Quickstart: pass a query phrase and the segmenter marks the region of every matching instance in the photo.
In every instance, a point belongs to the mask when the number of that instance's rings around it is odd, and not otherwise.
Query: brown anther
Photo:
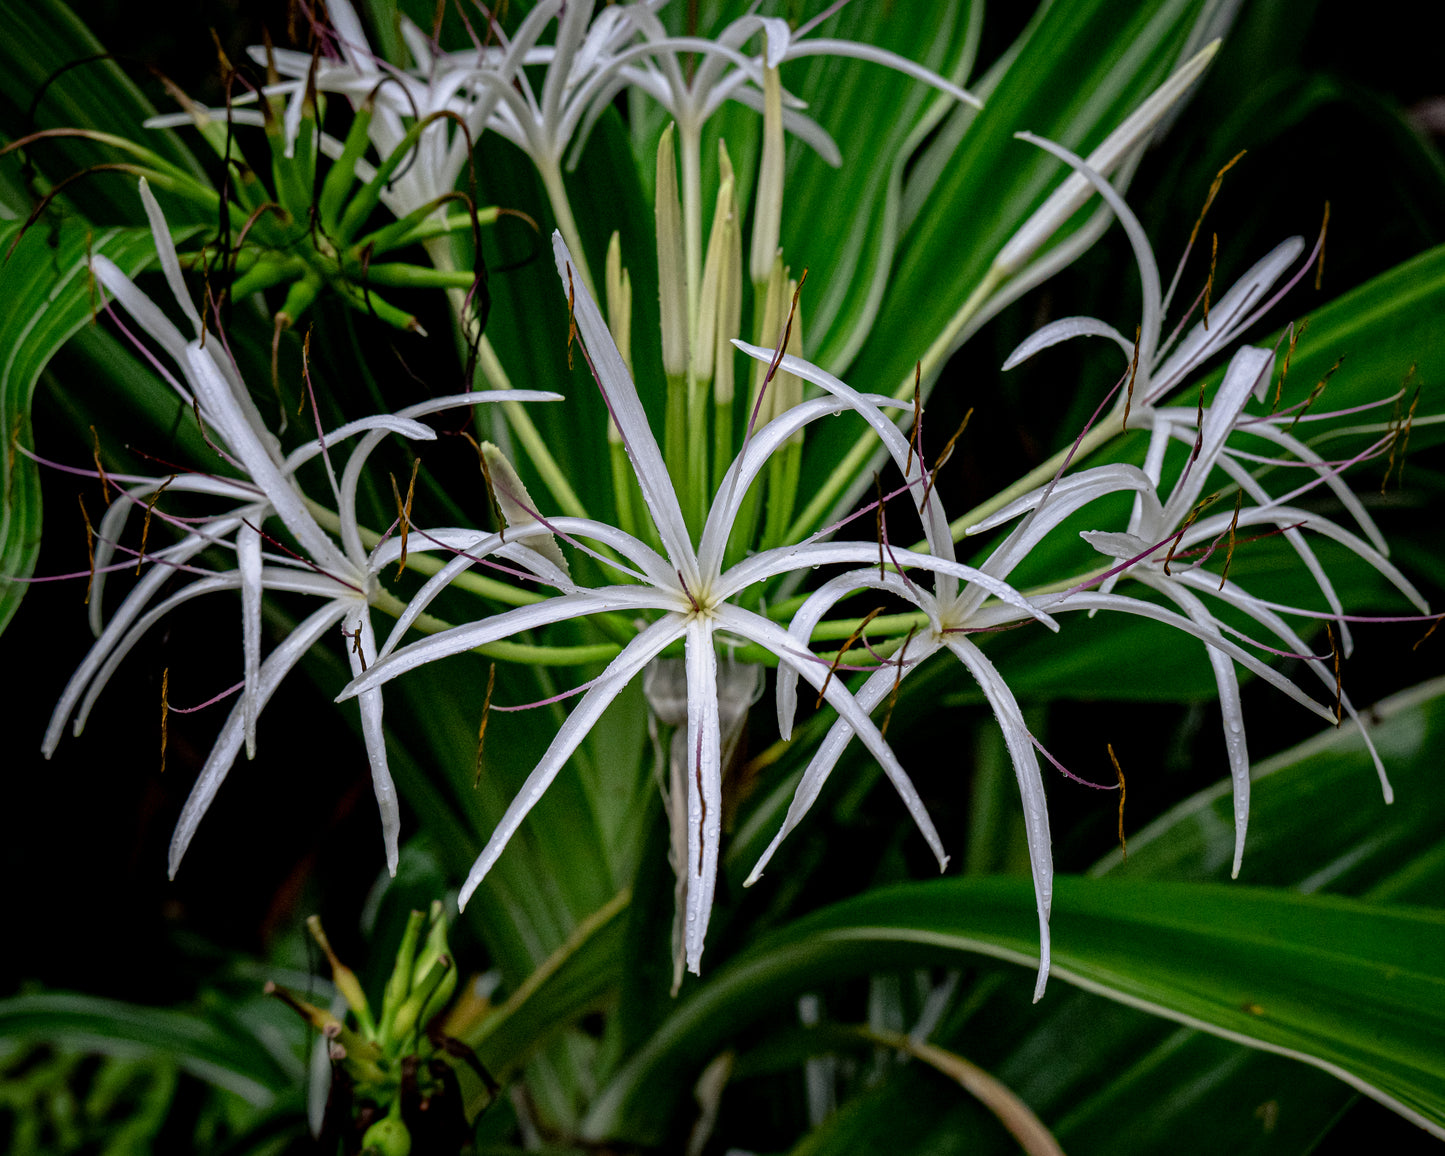
[[[89,570],[87,585],[85,593],[84,604],[89,605],[95,574],[95,559],[93,547],[95,535],[94,530],[83,499],[83,495],[77,493],[77,496],[85,527]]]
[[[147,537],[154,507],[159,498],[177,475],[171,474],[157,489],[150,497],[146,504],[139,550],[137,555],[136,574],[139,575],[144,560]]]
[[[397,574],[398,580],[406,568],[409,525],[415,485],[420,463],[420,457],[414,459],[413,466],[404,503],[399,492],[394,475],[389,475],[395,501],[397,506],[401,540]]]
[[[827,675],[819,691],[814,710],[821,708],[829,685],[832,679],[848,650],[859,641],[868,625],[883,611],[884,607],[877,607],[866,615],[860,622],[858,626],[848,637],[830,664]]]
[[[1323,217],[1320,232],[1318,261],[1314,286],[1317,292],[1321,287],[1325,256],[1327,232],[1330,215],[1330,204],[1328,199],[1325,203]]]
[[[890,693],[884,718],[880,726],[880,735],[886,737],[887,730],[900,692],[905,656],[909,645],[917,629],[916,625],[911,627],[903,645],[899,650],[896,665],[896,671],[893,688]]]
[[[1166,576],[1171,575],[1170,565],[1175,556],[1175,552],[1187,530],[1205,509],[1218,500],[1220,494],[1216,492],[1200,500],[1185,519],[1173,537],[1163,565],[1163,571]]]
[[[1327,635],[1331,648],[1333,659],[1333,668],[1335,679],[1335,701],[1334,708],[1336,727],[1340,726],[1342,721],[1342,680],[1341,663],[1342,659],[1341,650],[1330,622],[1326,622]]]
[[[1117,776],[1119,793],[1118,824],[1118,835],[1121,846],[1121,856],[1127,862],[1127,845],[1125,837],[1124,818],[1126,795],[1126,789],[1125,778],[1119,761],[1111,743],[1108,743],[1107,750]]]
[[[808,270],[805,266],[794,290],[786,319],[770,365],[764,379],[763,388],[766,389],[775,376],[789,341],[795,314],[800,298],[801,291],[808,275]]]
[[[214,26],[210,30],[218,61],[222,75],[228,77],[234,74],[235,70],[226,53]]]
[[[1139,361],[1139,348],[1142,335],[1142,327],[1136,324],[1136,335],[1132,353],[1126,392],[1126,400],[1121,427],[1121,432],[1127,431],[1128,421],[1132,404],[1132,396],[1134,391]]]
[[[963,419],[958,428],[945,444],[930,474],[920,502],[920,506],[925,505],[936,480],[938,473],[950,458],[957,442],[965,430],[975,409],[971,406],[966,412]]]
[[[164,775],[166,764],[166,755],[168,732],[168,716],[169,712],[168,695],[168,667],[163,668],[161,687],[160,752],[160,773]]]
[[[333,1040],[328,1043],[328,1058],[334,1062],[342,1062],[347,1056],[347,1051],[344,1045],[337,1041]]]
[[[1210,267],[1203,296],[1203,328],[1207,333],[1209,321],[1209,309],[1217,262],[1218,241],[1217,232],[1212,237],[1212,245]]]
[[[1200,381],[1196,421],[1196,438],[1190,453],[1189,462],[1191,466],[1202,450],[1204,416],[1205,382]]]
[[[1205,200],[1204,204],[1192,230],[1186,250],[1191,249],[1208,212],[1221,187],[1224,175],[1245,155],[1247,150],[1241,150],[1219,170],[1213,179]]]
[[[473,786],[474,790],[479,784],[483,765],[482,761],[485,739],[495,682],[496,664],[492,663],[489,670],[481,720],[479,725]]]
[[[1220,580],[1219,588],[1222,592],[1227,579],[1236,543],[1236,535],[1237,525],[1242,506],[1243,491],[1241,490],[1236,492],[1236,498],[1233,515],[1228,531],[1228,544],[1225,562]]]
[[[93,458],[97,473],[102,486],[102,491],[105,503],[107,507],[111,504],[110,483],[102,462],[99,439],[95,425],[90,425],[93,441]]]
[[[1442,619],[1445,615],[1438,615],[1424,635],[1413,644],[1412,651],[1416,650],[1422,644],[1432,635],[1433,635],[1440,625]]]
[[[1278,408],[1290,365],[1298,340],[1305,332],[1309,323],[1309,319],[1305,318],[1296,325],[1291,322],[1289,342],[1271,408],[1271,414]]]
[[[1409,406],[1401,421],[1400,404],[1397,400],[1395,416],[1391,423],[1393,427],[1387,466],[1381,485],[1381,493],[1383,494],[1396,460],[1398,447],[1399,469],[1396,476],[1397,489],[1403,484],[1403,473],[1405,458],[1414,417],[1420,397],[1421,387],[1417,386]],[[1408,388],[1408,383],[1416,372],[1416,364],[1412,363],[1401,389]]]
[[[1304,403],[1296,413],[1287,431],[1292,431],[1299,421],[1309,410],[1322,394],[1329,380],[1341,366],[1345,358],[1342,354],[1331,367],[1324,374],[1311,391]]]

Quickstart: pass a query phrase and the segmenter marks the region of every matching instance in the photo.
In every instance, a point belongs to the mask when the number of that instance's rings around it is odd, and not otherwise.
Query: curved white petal
[[[580,699],[558,731],[541,760],[532,771],[498,823],[485,847],[473,865],[459,895],[458,906],[463,909],[523,820],[608,706],[646,665],[670,644],[684,635],[681,615],[668,615],[649,626],[632,639]]]
[[[233,709],[212,750],[183,809],[172,838],[169,854],[169,875],[173,878],[200,822],[234,762],[243,741],[244,717],[242,703]],[[292,668],[323,633],[342,619],[348,608],[348,602],[338,601],[320,609],[307,618],[268,657],[261,668],[256,698],[256,709],[260,711]]]

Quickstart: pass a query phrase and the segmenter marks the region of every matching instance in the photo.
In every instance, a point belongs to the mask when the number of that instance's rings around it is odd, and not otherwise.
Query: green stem
[[[559,167],[555,159],[537,158],[536,167],[541,177],[560,232],[571,254],[576,268],[588,293],[596,301],[598,297],[586,258]]]

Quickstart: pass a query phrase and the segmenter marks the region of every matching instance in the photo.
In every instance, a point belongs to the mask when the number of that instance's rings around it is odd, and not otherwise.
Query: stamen
[[[136,569],[135,573],[139,576],[145,557],[145,550],[148,533],[155,504],[166,489],[175,479],[176,475],[172,474],[155,490],[146,503],[140,546],[137,556]]]
[[[110,483],[102,463],[99,439],[96,428],[93,424],[89,427],[93,438],[93,457],[97,474],[101,482],[103,495],[106,505],[109,506],[111,501],[110,488]]]
[[[1327,636],[1330,643],[1333,659],[1333,668],[1335,679],[1335,702],[1334,709],[1337,727],[1341,725],[1342,719],[1342,689],[1341,652],[1331,623],[1326,621]]]
[[[1341,355],[1315,386],[1303,404],[1297,411],[1286,432],[1292,432],[1295,426],[1323,392],[1329,380],[1341,366],[1345,355]]]
[[[359,625],[356,631],[350,632],[342,628],[341,633],[343,637],[350,640],[352,653],[357,657],[363,673],[365,673],[367,666],[362,649],[362,631]]]
[[[1305,333],[1309,323],[1309,317],[1299,322],[1298,327],[1292,322],[1289,327],[1290,337],[1270,413],[1274,413],[1280,404],[1282,393],[1292,357],[1294,353],[1298,339]]]
[[[1170,564],[1175,556],[1175,551],[1188,529],[1204,510],[1218,500],[1221,495],[1217,492],[1200,500],[1186,517],[1176,533],[1172,536],[1170,546],[1163,564],[1163,573],[1167,576],[1171,575]]]
[[[1221,187],[1224,175],[1240,160],[1246,155],[1247,150],[1241,150],[1217,172],[1209,188],[1204,204],[1192,230],[1189,240],[1186,246],[1186,253],[1192,248],[1208,212]]]
[[[1133,349],[1127,384],[1126,402],[1121,427],[1121,432],[1127,431],[1128,423],[1139,362],[1139,348],[1142,335],[1142,325],[1136,325],[1136,336]]]
[[[1108,753],[1118,778],[1118,788],[1120,793],[1118,817],[1118,835],[1121,846],[1122,859],[1127,862],[1127,846],[1124,827],[1124,814],[1126,798],[1126,791],[1125,778],[1119,762],[1111,743],[1107,745]]]
[[[885,716],[880,727],[880,735],[886,737],[887,730],[899,695],[904,665],[904,657],[917,629],[916,625],[911,626],[903,646],[899,651],[896,664],[897,668],[893,687],[888,700]]]
[[[489,671],[482,714],[478,732],[478,740],[475,760],[474,789],[479,785],[483,764],[482,760],[486,733],[495,683],[496,664],[491,662]]]
[[[1242,506],[1243,491],[1239,489],[1236,493],[1236,500],[1232,519],[1228,531],[1228,544],[1225,562],[1219,585],[1219,590],[1223,590],[1227,579],[1236,543],[1236,533],[1237,525]]]
[[[1390,448],[1387,466],[1381,485],[1381,494],[1384,495],[1388,479],[1396,459],[1396,446],[1399,445],[1399,468],[1396,478],[1397,489],[1402,486],[1404,464],[1413,420],[1420,397],[1421,387],[1417,385],[1414,395],[1401,423],[1400,419],[1400,403],[1397,399],[1395,420],[1391,423],[1394,427],[1390,441]],[[1415,373],[1418,366],[1413,362],[1405,378],[1405,387]]]
[[[1330,213],[1330,202],[1326,200],[1318,245],[1319,251],[1314,287],[1317,292],[1321,287],[1325,256],[1326,239]]]
[[[926,505],[928,498],[936,480],[938,473],[950,458],[956,444],[968,425],[974,410],[971,406],[967,411],[959,427],[945,444],[931,472],[920,501],[920,507]]]
[[[96,568],[95,556],[93,548],[95,533],[83,499],[83,495],[77,494],[79,504],[85,526],[89,569],[88,579],[85,593],[84,604],[89,605]]]
[[[830,682],[847,652],[863,635],[867,627],[884,609],[880,606],[869,612],[860,622],[857,628],[848,636],[830,664],[824,682],[819,690],[814,710],[821,709]]]
[[[401,539],[396,578],[399,580],[406,567],[408,544],[408,536],[415,483],[421,459],[417,457],[414,461],[404,504],[399,492],[394,475],[389,473],[392,489],[397,508]]]
[[[1412,647],[1412,652],[1417,649],[1439,628],[1442,619],[1445,619],[1445,614],[1435,616],[1434,622],[1426,632],[1420,639],[1416,641]]]
[[[1212,244],[1210,268],[1203,295],[1203,328],[1207,333],[1209,321],[1209,309],[1217,262],[1218,240],[1216,232],[1212,236]]]
[[[1204,415],[1205,382],[1201,380],[1199,387],[1198,405],[1196,420],[1196,436],[1188,462],[1188,467],[1192,467],[1202,450]]]
[[[675,573],[685,595],[695,612],[700,613],[702,609],[699,602],[690,590],[680,570],[675,570]]]
[[[169,711],[168,698],[168,667],[163,668],[161,688],[160,749],[160,773],[164,775],[166,764],[166,754],[168,730],[168,715]]]

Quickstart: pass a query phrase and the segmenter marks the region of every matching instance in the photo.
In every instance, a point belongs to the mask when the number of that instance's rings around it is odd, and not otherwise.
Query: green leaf
[[[1445,1124],[1445,912],[1233,886],[1058,877],[1054,883],[1052,978],[1166,1018],[1317,1065],[1444,1137]],[[655,1140],[675,1101],[659,1089],[687,1087],[682,1071],[695,1071],[725,1039],[786,997],[836,978],[892,968],[962,961],[977,953],[1033,967],[1038,955],[1033,889],[1024,879],[950,879],[872,891],[800,921],[739,956],[698,991],[600,1095],[584,1125],[587,1136]]]
[[[292,1088],[296,1074],[292,1065],[282,1063],[258,1036],[236,1030],[239,1021],[231,1017],[226,1027],[191,1012],[142,1006],[78,994],[48,993],[22,996],[0,1002],[0,1038],[39,1042],[120,1056],[149,1056],[170,1060],[197,1077],[236,1094],[256,1106],[266,1106]]]
[[[154,245],[148,229],[111,229],[95,234],[79,221],[67,221],[53,234],[43,224],[27,231],[0,270],[0,297],[7,305],[0,323],[0,346],[10,352],[0,371],[0,407],[6,439],[5,472],[0,487],[0,576],[0,630],[8,623],[20,603],[37,558],[41,535],[41,498],[37,465],[21,451],[34,450],[29,412],[36,382],[51,358],[67,340],[90,321],[93,305],[88,263],[89,254],[104,253],[131,276],[154,257]],[[0,225],[0,248],[8,249],[21,229],[18,221]]]
[[[46,128],[79,128],[106,131],[145,145],[204,181],[204,172],[174,132],[145,129],[142,122],[156,111],[62,0],[22,3],[6,0],[0,8],[6,35],[0,41],[0,134],[12,139]],[[108,149],[80,138],[58,138],[28,146],[27,155],[54,182],[98,163],[117,159]],[[128,222],[145,222],[139,204],[115,196],[114,177],[101,177],[101,182],[82,181],[68,187],[67,196],[86,214],[98,220]],[[12,156],[3,163],[7,175],[21,172],[17,160]],[[8,206],[17,212],[29,210],[23,202]]]

